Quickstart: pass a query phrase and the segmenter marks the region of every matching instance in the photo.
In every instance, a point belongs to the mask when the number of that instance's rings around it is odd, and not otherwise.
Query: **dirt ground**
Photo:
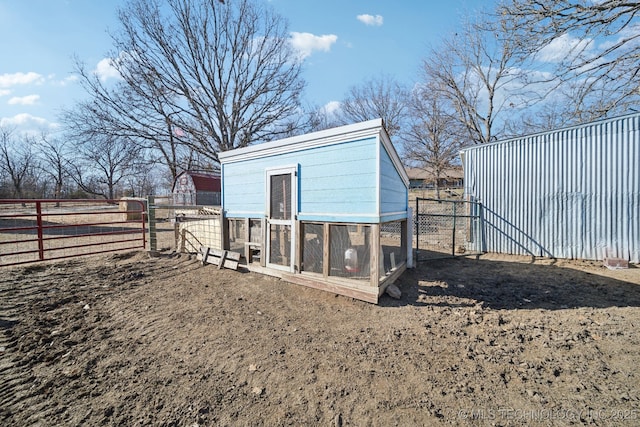
[[[402,300],[384,296],[378,306],[262,276],[202,266],[195,258],[166,251],[154,258],[140,252],[81,258],[65,262],[0,269],[0,425],[237,426],[317,425],[325,426],[494,425],[640,425],[640,268],[610,271],[597,262],[556,261],[500,256],[471,257],[426,262],[401,277]]]

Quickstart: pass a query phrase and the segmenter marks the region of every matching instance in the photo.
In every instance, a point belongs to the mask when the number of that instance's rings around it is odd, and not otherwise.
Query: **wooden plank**
[[[237,270],[239,264],[238,261],[234,261],[232,260],[226,259],[224,263],[224,268],[228,269]]]
[[[260,250],[260,254],[261,258],[263,253],[264,252],[262,243],[253,242],[246,242],[244,243],[245,249],[245,258],[247,265],[253,263],[252,252],[252,250]]]
[[[260,259],[260,264],[262,267],[266,267],[266,261],[267,257],[266,250],[267,244],[266,246],[267,240],[265,239],[269,239],[269,234],[270,236],[269,230],[266,229],[266,218],[262,217],[264,218],[261,218],[261,239],[263,243]]]
[[[220,238],[220,249],[229,249],[230,245],[229,232],[229,224],[227,219],[224,215],[224,211],[221,209],[219,209],[219,216]]]
[[[202,264],[212,264],[217,266],[235,270],[237,270],[241,254],[237,252],[229,251],[221,251],[205,247],[201,247],[196,257],[204,263]]]
[[[378,288],[380,280],[380,267],[379,265],[381,260],[380,231],[380,224],[372,224],[370,231],[370,243],[369,247],[370,253],[370,278],[372,287]]]
[[[218,269],[222,269],[222,268],[224,265],[225,261],[227,257],[227,252],[225,249],[222,254],[218,262]]]
[[[224,252],[226,252],[227,253],[225,258],[230,260],[239,261],[240,259],[241,254],[237,252],[232,251],[224,251],[215,249],[208,248],[209,250],[209,255],[210,259],[212,257],[220,259],[223,256]],[[205,247],[201,247],[200,253],[204,253]]]
[[[207,262],[210,251],[210,248],[206,247],[207,248],[201,248],[201,250],[204,249],[204,250],[202,253],[202,261],[201,259],[202,265],[205,265]]]
[[[323,227],[323,276],[328,277],[330,273],[330,225],[324,222]]]
[[[401,263],[396,269],[396,270],[391,272],[391,274],[384,279],[380,285],[379,290],[379,295],[382,296],[385,291],[387,286],[393,283],[406,271],[407,265],[406,263]]]
[[[299,274],[283,273],[282,278],[288,282],[330,292],[352,298],[376,304],[378,303],[378,289],[369,287],[359,289],[355,287],[329,282],[320,277],[315,278]]]

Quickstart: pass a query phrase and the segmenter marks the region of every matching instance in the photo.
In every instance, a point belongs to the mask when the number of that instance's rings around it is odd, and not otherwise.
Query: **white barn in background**
[[[482,238],[477,240],[476,250],[490,252],[563,258],[601,260],[607,258],[621,258],[633,263],[640,263],[640,113],[624,116],[488,144],[472,146],[462,150],[465,194],[468,200],[481,202],[484,223]]]

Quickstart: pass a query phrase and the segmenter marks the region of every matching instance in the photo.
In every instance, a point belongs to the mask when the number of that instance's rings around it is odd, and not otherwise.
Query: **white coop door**
[[[295,227],[297,183],[296,178],[296,167],[267,170],[266,212],[267,210],[266,227],[266,263],[268,267],[289,271],[294,271],[294,243]]]

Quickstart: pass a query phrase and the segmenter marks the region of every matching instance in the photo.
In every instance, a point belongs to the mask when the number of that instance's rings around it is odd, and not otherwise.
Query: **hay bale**
[[[128,221],[134,221],[142,219],[142,214],[140,211],[140,203],[137,202],[142,202],[143,206],[143,209],[146,213],[147,207],[147,200],[144,198],[139,198],[125,197],[120,199],[119,204],[119,211],[123,212],[123,220]]]

